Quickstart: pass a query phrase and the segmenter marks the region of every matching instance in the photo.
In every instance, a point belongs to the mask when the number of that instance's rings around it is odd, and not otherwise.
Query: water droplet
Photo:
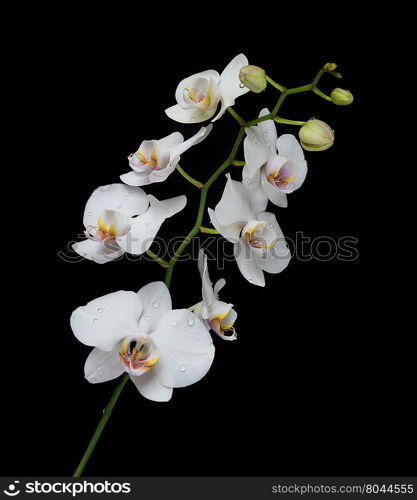
[[[152,318],[148,315],[145,315],[144,319],[147,321],[150,321],[151,319]]]
[[[93,321],[93,323],[98,323],[99,319],[98,318],[94,318]]]
[[[103,313],[103,309],[102,308],[98,308],[97,311],[99,313]]]
[[[133,196],[133,192],[131,190],[128,194],[129,197],[132,197]]]
[[[189,326],[190,326],[194,325],[195,321],[193,318],[189,318],[187,322]]]
[[[248,281],[253,284],[254,283],[253,279],[249,279]]]
[[[93,215],[92,212],[88,212],[87,214],[88,216],[92,216]]]
[[[173,320],[172,322],[171,320],[171,325],[175,327],[177,326],[177,321]]]
[[[127,197],[129,196],[125,195],[124,194],[123,199],[127,200],[129,198]]]
[[[179,370],[183,373],[187,370],[187,366],[185,364],[181,364],[179,367]]]
[[[102,367],[98,366],[100,367],[97,367],[97,371],[98,375],[102,375],[103,374],[103,370]]]
[[[159,302],[156,301],[152,303],[152,307],[157,308],[159,308],[160,305]]]

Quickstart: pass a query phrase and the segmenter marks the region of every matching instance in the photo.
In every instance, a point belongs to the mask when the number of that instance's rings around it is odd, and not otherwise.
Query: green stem
[[[204,216],[207,194],[210,187],[215,181],[227,168],[234,160],[236,154],[245,134],[245,129],[242,125],[240,129],[230,154],[228,158],[220,166],[208,180],[204,185],[204,186],[201,190],[200,201],[197,215],[195,223],[193,227],[177,249],[169,262],[169,266],[167,269],[165,277],[165,283],[168,289],[171,283],[172,275],[176,263],[192,239],[199,231]]]
[[[297,121],[285,119],[277,116],[275,116],[274,119],[274,121],[281,124],[285,124],[301,126],[305,124],[307,122],[301,121]]]
[[[287,88],[283,86],[274,81],[274,80],[267,75],[265,75],[265,77],[268,83],[270,83],[270,84],[281,92],[284,92],[286,89]]]
[[[203,187],[203,183],[197,180],[192,177],[187,173],[184,170],[178,163],[176,167],[176,168],[179,173],[188,181],[195,186],[200,189]]]
[[[329,96],[323,93],[321,90],[316,87],[314,89],[313,87],[313,92],[317,95],[328,101],[332,102],[332,98]]]
[[[243,118],[237,113],[236,113],[232,107],[227,107],[227,111],[234,117],[239,124],[239,125],[244,126],[245,124],[245,122]]]
[[[242,161],[234,160],[232,163],[233,166],[244,166],[246,162],[244,161]]]
[[[129,378],[128,374],[124,374],[121,378],[108,403],[99,422],[95,431],[83,456],[75,472],[74,473],[73,477],[80,477],[101,435],[111,415],[115,405],[126,383]]]
[[[200,226],[200,231],[201,233],[210,234],[220,234],[216,229],[208,228],[209,227]]]
[[[161,258],[153,252],[150,250],[148,250],[146,251],[147,255],[164,268],[168,268],[168,262]]]

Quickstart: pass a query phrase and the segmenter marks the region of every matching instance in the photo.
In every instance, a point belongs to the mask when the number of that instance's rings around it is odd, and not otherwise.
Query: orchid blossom
[[[161,402],[171,400],[173,388],[185,387],[195,383],[205,376],[213,361],[215,349],[210,335],[201,321],[192,313],[185,309],[172,309],[170,293],[163,282],[151,282],[135,293],[131,291],[117,291],[93,300],[86,305],[78,308],[72,313],[70,323],[75,337],[85,345],[94,346],[85,363],[85,377],[91,383],[100,383],[114,379],[127,372],[140,393],[148,399]]]
[[[214,70],[209,70],[198,73],[186,78],[180,82],[176,90],[176,95],[177,104],[165,110],[166,114],[172,119],[181,123],[198,123],[212,118],[216,112],[218,104],[221,103],[221,108],[218,114],[212,121],[218,120],[225,112],[227,108],[234,105],[236,98],[250,91],[240,83],[239,75],[240,69],[248,64],[248,60],[244,54],[238,54],[226,67],[221,74]]]
[[[171,217],[183,209],[186,204],[186,196],[183,195],[160,201],[151,195],[147,195],[140,187],[131,187],[118,183],[98,187],[92,194],[86,204],[83,221],[87,239],[74,244],[73,248],[77,253],[85,258],[100,264],[119,258],[125,252],[138,255],[147,251],[165,219]]]
[[[242,183],[232,180],[229,173],[227,177],[227,182],[221,199],[214,210],[208,209],[209,214],[212,224],[223,237],[234,244],[234,255],[239,268],[242,274],[249,282],[259,286],[265,286],[264,272],[275,274],[284,270],[287,266],[291,256],[282,232],[274,214],[268,212],[258,211],[262,206],[257,198],[259,190],[246,188]]]
[[[290,134],[285,134],[277,138],[276,126],[272,120],[265,120],[252,127],[246,129],[247,136],[244,142],[245,165],[242,172],[243,182],[248,186],[255,186],[260,184],[264,193],[264,197],[279,207],[287,207],[287,195],[300,187],[304,182],[307,172],[307,166],[301,146],[295,137]],[[269,114],[268,109],[263,109],[258,117]]]
[[[201,249],[199,255],[198,266],[202,281],[202,294],[203,300],[194,306],[192,309],[197,316],[203,321],[207,328],[213,331],[224,340],[235,340],[237,335],[233,326],[237,318],[237,313],[233,308],[233,304],[229,304],[219,300],[219,291],[225,286],[226,282],[223,278],[218,280],[213,288],[209,275],[207,261],[207,257]]]
[[[181,154],[187,150],[205,139],[212,129],[211,123],[208,127],[202,127],[199,132],[186,141],[181,133],[175,132],[164,138],[157,140],[143,141],[136,153],[129,155],[128,160],[132,171],[120,176],[120,179],[126,184],[133,186],[141,186],[164,181],[174,171],[177,164],[179,163]]]

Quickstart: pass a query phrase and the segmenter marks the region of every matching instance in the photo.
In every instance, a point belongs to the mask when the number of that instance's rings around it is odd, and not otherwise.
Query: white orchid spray
[[[220,300],[219,293],[227,282],[222,278],[213,285],[209,276],[207,255],[200,251],[198,262],[202,285],[197,304],[189,309],[173,309],[169,290],[175,266],[192,239],[200,232],[219,234],[234,244],[234,255],[240,271],[249,282],[259,286],[265,286],[265,273],[278,274],[288,266],[291,258],[289,249],[274,213],[266,211],[269,200],[277,207],[287,207],[287,195],[302,186],[307,173],[307,164],[302,150],[317,151],[328,149],[334,142],[334,131],[321,120],[295,121],[279,117],[277,113],[288,95],[311,91],[339,106],[351,103],[354,96],[337,87],[330,97],[317,88],[320,79],[326,72],[340,79],[334,63],[324,65],[310,84],[289,89],[272,80],[261,67],[248,65],[247,57],[239,53],[220,74],[213,70],[202,71],[181,81],[176,90],[177,104],[165,110],[169,117],[181,123],[198,123],[211,119],[215,121],[228,111],[240,126],[229,156],[205,182],[194,179],[178,164],[183,153],[206,138],[212,129],[212,125],[202,128],[186,140],[181,133],[175,132],[161,139],[143,141],[136,152],[128,157],[131,171],[120,176],[122,182],[98,187],[87,201],[83,219],[86,238],[72,246],[78,254],[96,263],[105,263],[129,253],[139,255],[145,252],[165,269],[165,280],[147,283],[137,292],[119,290],[97,298],[74,310],[70,322],[73,333],[80,342],[93,348],[86,360],[84,370],[86,380],[93,384],[120,379],[73,477],[81,475],[127,381],[131,379],[141,395],[152,401],[165,402],[172,400],[173,389],[190,386],[203,378],[212,365],[215,351],[210,331],[227,341],[238,339],[234,325],[238,315],[233,304]],[[163,222],[182,210],[187,202],[185,195],[159,200],[139,187],[166,181],[175,168],[201,193],[195,223],[168,261],[151,252],[150,247]],[[246,121],[232,108],[237,98],[250,91],[256,94],[263,92],[269,85],[280,91],[280,97],[270,113],[265,107],[254,120]],[[229,173],[220,202],[207,212],[215,229],[202,227],[209,189],[231,165],[242,166],[242,182],[232,180]],[[277,135],[275,123],[301,127],[299,134],[302,146],[292,134]],[[244,161],[236,159],[243,141]]]

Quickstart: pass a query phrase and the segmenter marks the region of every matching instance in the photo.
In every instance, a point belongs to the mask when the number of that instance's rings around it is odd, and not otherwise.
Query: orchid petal
[[[183,135],[179,132],[174,132],[169,135],[163,138],[158,140],[158,143],[168,150],[180,144],[184,141],[184,139]]]
[[[256,183],[258,179],[258,173],[261,168],[268,160],[270,156],[270,151],[264,139],[262,131],[259,127],[253,127],[249,128],[246,128],[246,132],[247,136],[244,141],[244,149],[245,165],[242,173],[243,175],[243,179],[251,181],[252,183]]]
[[[264,190],[262,185],[259,183],[254,185],[249,186],[248,184],[244,184],[246,188],[252,210],[255,215],[265,210],[267,206],[268,202],[268,197]]]
[[[147,251],[151,245],[156,235],[165,219],[171,217],[184,208],[187,198],[183,195],[165,200],[160,201],[151,195],[149,195],[150,205],[149,209],[143,214],[131,220],[131,227],[130,231],[127,235],[117,238],[117,242],[124,251],[135,255],[139,255]]]
[[[282,231],[274,214],[267,212],[259,213],[258,217],[262,220],[266,222],[275,234],[275,245],[266,252],[256,252],[255,257],[258,264],[264,271],[274,274],[282,272],[288,265],[291,258],[291,254]]]
[[[129,217],[141,214],[147,209],[149,202],[147,195],[141,188],[133,188],[121,183],[115,183],[97,188],[92,194],[86,204],[83,221],[85,227],[92,226],[97,226],[99,216],[105,210],[116,210]]]
[[[241,230],[245,223],[241,223],[231,224],[226,226],[222,226],[218,221],[216,216],[215,211],[208,207],[208,212],[211,222],[214,227],[224,238],[233,243],[236,243],[239,239]]]
[[[279,137],[276,144],[279,155],[284,156],[295,163],[300,164],[306,161],[305,160],[303,150],[300,144],[294,135],[290,134],[284,134]]]
[[[183,153],[193,146],[201,142],[208,136],[214,126],[210,123],[207,127],[203,127],[194,135],[187,140],[175,146],[170,149],[170,156],[171,162],[175,157],[179,157]]]
[[[263,138],[269,150],[271,156],[277,152],[275,151],[277,139],[277,133],[276,126],[273,120],[264,120],[266,121],[259,122],[258,126],[262,132]],[[267,108],[261,110],[259,116],[260,118],[271,113]]]
[[[218,221],[222,226],[226,226],[240,222],[245,222],[250,219],[254,218],[250,205],[246,189],[245,188],[242,183],[232,180],[230,174],[226,174],[227,180],[222,197],[215,209],[215,214]]]
[[[120,346],[118,344],[117,347],[111,351],[104,351],[96,347],[90,353],[86,360],[84,368],[85,377],[87,381],[94,384],[96,383],[100,383],[115,379],[121,375],[124,371],[119,359]]]
[[[86,259],[91,260],[99,264],[103,264],[119,258],[123,255],[123,251],[116,242],[111,240],[103,241],[93,241],[89,239],[85,239],[72,245],[73,250]]]
[[[209,119],[213,116],[216,110],[215,108],[204,110],[197,108],[192,108],[184,109],[178,104],[164,110],[168,117],[180,123],[200,123]]]
[[[171,311],[162,317],[158,328],[152,335],[153,341],[160,351],[160,358],[154,369],[159,381],[167,387],[184,387],[196,383],[207,373],[213,361],[215,349],[211,337],[203,323],[191,312],[185,309]]]
[[[200,273],[202,280],[202,293],[204,305],[209,308],[213,303],[215,299],[212,284],[210,279],[208,270],[207,257],[201,249],[199,255],[198,265]],[[208,315],[204,314],[204,318],[206,319]]]
[[[130,291],[117,291],[92,300],[87,305],[79,307],[73,311],[70,321],[71,327],[76,338],[85,345],[98,347],[100,349],[106,351],[110,351],[114,349],[117,343],[127,336],[137,334],[138,330],[138,320],[142,311],[142,304],[137,294]]]
[[[214,286],[214,294],[216,299],[218,299],[219,293],[221,289],[225,286],[226,282],[227,281],[223,278],[222,278],[218,280]]]
[[[130,378],[137,388],[140,394],[146,398],[152,401],[159,402],[165,402],[170,400],[172,396],[173,392],[173,388],[166,387],[160,383],[155,373],[154,368],[148,372],[140,376],[130,376]]]
[[[130,186],[135,186],[133,187],[148,185],[151,183],[149,171],[144,172],[140,172],[132,171],[121,175],[120,178],[122,182]]]
[[[239,54],[228,64],[221,74],[219,86],[222,97],[222,105],[220,111],[213,121],[218,120],[224,113],[227,107],[234,105],[236,98],[249,92],[248,88],[242,85],[239,77],[240,69],[244,66],[248,65],[248,58],[243,54]]]
[[[144,286],[137,292],[142,304],[143,308],[140,324],[140,333],[152,333],[159,325],[161,317],[166,313],[172,310],[172,303],[169,291],[164,282],[160,281],[152,282]]]
[[[239,243],[235,244],[234,249],[234,253],[236,261],[240,271],[245,278],[251,283],[260,286],[265,286],[265,281],[263,272],[256,259],[255,254],[247,245],[240,241]]]

